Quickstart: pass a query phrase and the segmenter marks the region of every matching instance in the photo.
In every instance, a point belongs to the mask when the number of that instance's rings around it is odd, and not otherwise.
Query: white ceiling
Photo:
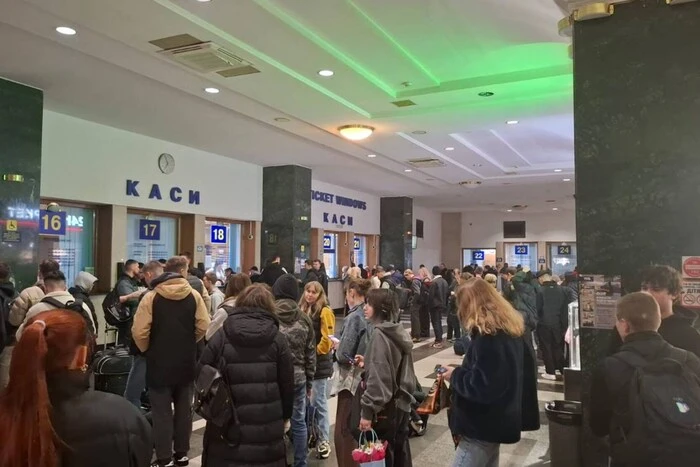
[[[552,0],[471,0],[215,0],[206,3],[187,0],[0,0],[0,75],[44,89],[48,109],[263,165],[298,164],[312,168],[316,179],[380,195],[411,195],[422,205],[440,210],[504,210],[514,204],[526,204],[529,211],[573,208],[573,183],[562,180],[573,177],[573,132],[571,64],[567,55],[567,41],[557,35],[556,21],[563,15]],[[213,41],[253,64],[261,73],[227,79],[215,74],[201,75],[164,58],[149,41],[185,33],[204,41]],[[336,128],[349,122],[375,126],[375,135],[357,145],[338,136]],[[431,157],[444,161],[445,167],[405,172],[407,159]],[[54,31],[61,24],[77,29],[77,36],[61,36]],[[399,109],[390,102],[409,98],[418,105]],[[482,182],[473,190],[457,184],[468,179]],[[332,78],[322,78],[315,73],[322,68],[336,71]],[[217,86],[223,92],[213,96],[202,91],[205,86]],[[494,92],[493,97],[479,97],[482,91]],[[519,125],[507,125],[506,120],[519,120]]]

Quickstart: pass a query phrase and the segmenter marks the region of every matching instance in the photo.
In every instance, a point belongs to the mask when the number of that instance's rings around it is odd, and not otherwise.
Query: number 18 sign
[[[211,234],[210,238],[212,244],[227,244],[227,227],[223,225],[211,225]]]

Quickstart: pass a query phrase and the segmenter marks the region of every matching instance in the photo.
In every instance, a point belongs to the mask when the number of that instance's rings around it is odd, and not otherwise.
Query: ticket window
[[[217,276],[221,281],[225,281],[225,269],[230,268],[236,273],[242,272],[242,225],[237,223],[227,223],[212,221],[205,221],[206,226],[205,233],[205,270],[215,272]]]
[[[178,228],[178,217],[148,214],[127,213],[127,258],[143,263],[153,260],[167,259],[177,254]]]
[[[520,265],[523,267],[529,267],[531,271],[536,272],[538,269],[538,258],[537,243],[505,243],[505,260],[511,268]]]
[[[355,236],[353,243],[353,261],[357,267],[362,264],[364,266],[368,265],[367,264],[367,238],[364,236]]]
[[[495,266],[496,264],[496,248],[464,248],[462,251],[462,266],[466,266],[472,264],[476,264],[482,268],[486,265]]]
[[[563,243],[559,244],[548,244],[549,248],[550,268],[553,274],[559,276],[562,280],[566,272],[572,272],[577,264],[577,254],[576,243]]]
[[[42,211],[35,213],[40,225],[39,250],[39,256],[40,260],[51,259],[59,263],[61,271],[65,274],[68,286],[72,287],[78,272],[83,271],[95,274],[95,226],[96,216],[94,208],[82,207],[60,206],[59,211],[54,212],[44,211],[46,206],[42,204]]]
[[[337,250],[338,244],[338,234],[334,233],[326,232],[323,237],[323,262],[326,269],[326,273],[329,278],[339,278],[338,265],[338,254]]]

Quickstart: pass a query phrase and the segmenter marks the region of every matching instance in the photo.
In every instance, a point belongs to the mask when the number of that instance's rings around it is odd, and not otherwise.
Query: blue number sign
[[[571,255],[572,251],[571,250],[571,246],[569,245],[561,245],[557,247],[557,254],[562,256]]]
[[[473,261],[482,261],[485,259],[485,255],[484,251],[478,250],[476,250],[472,252],[472,257]]]
[[[211,225],[211,233],[210,238],[212,244],[227,244],[227,227],[223,225]]]
[[[57,235],[61,236],[66,234],[66,212],[53,212],[45,210],[40,210],[39,234],[44,235]]]
[[[361,248],[361,243],[360,238],[356,237],[355,236],[353,245],[355,251],[359,251]]]
[[[516,245],[515,248],[515,255],[528,255],[529,253],[529,246],[527,245]]]
[[[144,219],[139,219],[139,240],[148,240],[152,241],[156,240],[160,240],[161,225],[160,221],[156,220]]]
[[[323,240],[323,246],[324,250],[328,250],[332,248],[332,239],[331,235],[324,235]]]

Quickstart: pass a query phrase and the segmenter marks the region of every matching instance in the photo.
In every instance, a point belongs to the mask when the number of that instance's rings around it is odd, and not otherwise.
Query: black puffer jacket
[[[61,467],[146,467],[150,465],[152,450],[151,426],[136,408],[122,397],[98,391],[88,391],[88,385],[84,373],[77,371],[66,371],[47,379],[52,408],[52,422],[59,439],[68,447],[60,450]]]
[[[514,308],[522,314],[527,328],[531,330],[535,329],[538,323],[537,314],[537,296],[538,284],[536,280],[529,271],[528,273],[520,271],[511,279],[512,293],[508,296]]]
[[[204,440],[203,467],[266,466],[285,467],[284,420],[291,418],[294,393],[294,373],[291,353],[285,337],[279,332],[277,319],[273,314],[263,310],[247,308],[234,308],[223,325],[224,332],[217,332],[207,346],[200,360],[200,365],[209,365],[217,367],[222,354],[225,362],[225,374],[229,382],[240,423],[240,445],[230,448],[222,439],[219,430],[207,423]]]

